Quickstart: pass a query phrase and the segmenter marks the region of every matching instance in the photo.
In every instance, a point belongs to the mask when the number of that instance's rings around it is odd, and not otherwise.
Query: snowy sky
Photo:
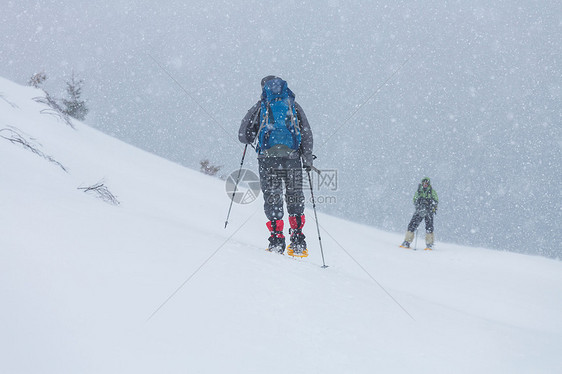
[[[165,1],[157,4],[151,1],[7,1],[0,16],[0,75],[24,84],[36,71],[45,71],[50,78],[44,87],[56,96],[64,96],[64,83],[73,72],[85,80],[84,95],[91,108],[86,122],[121,139],[195,169],[204,157],[223,167],[225,175],[237,167],[242,148],[235,138],[240,119],[259,96],[259,79],[271,73],[285,78],[306,112],[316,137],[317,167],[338,171],[338,189],[325,193],[337,197],[337,203],[320,205],[319,209],[392,231],[403,232],[413,211],[411,198],[421,177],[430,176],[442,202],[436,222],[436,237],[458,242],[560,257],[562,236],[558,225],[562,218],[561,174],[562,4],[558,1],[461,2],[447,1],[312,1]],[[251,156],[247,166],[256,167]]]

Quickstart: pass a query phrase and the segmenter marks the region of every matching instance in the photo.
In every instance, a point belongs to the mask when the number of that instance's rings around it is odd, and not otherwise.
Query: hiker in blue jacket
[[[305,223],[302,168],[310,172],[313,164],[313,138],[309,123],[302,108],[295,100],[295,96],[283,79],[270,75],[261,80],[262,93],[261,99],[251,108],[241,122],[238,139],[245,144],[256,143],[261,188],[264,196],[264,210],[268,221],[266,225],[270,232],[268,250],[283,253],[285,249],[285,237],[283,233],[283,183],[285,188],[285,198],[290,227],[290,245],[286,248],[289,255],[297,257],[306,257],[308,253],[302,229]]]

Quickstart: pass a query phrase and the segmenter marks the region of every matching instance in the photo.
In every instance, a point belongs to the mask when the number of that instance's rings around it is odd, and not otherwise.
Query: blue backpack
[[[256,150],[260,154],[264,154],[270,156],[286,156],[299,149],[301,141],[301,133],[294,102],[295,102],[295,96],[291,90],[287,87],[287,82],[279,78],[275,78],[265,82],[262,92],[261,100],[260,125],[257,136],[258,142]]]

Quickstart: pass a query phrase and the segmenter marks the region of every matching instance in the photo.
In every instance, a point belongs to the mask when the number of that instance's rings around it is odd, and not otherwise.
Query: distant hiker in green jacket
[[[437,213],[438,201],[438,197],[436,192],[432,187],[430,183],[430,178],[426,177],[421,181],[415,194],[413,200],[416,209],[408,227],[404,241],[400,247],[406,248],[410,248],[410,245],[414,239],[415,231],[423,219],[425,219],[426,237],[425,236],[426,246],[425,250],[432,250],[434,243],[434,235],[433,216]]]

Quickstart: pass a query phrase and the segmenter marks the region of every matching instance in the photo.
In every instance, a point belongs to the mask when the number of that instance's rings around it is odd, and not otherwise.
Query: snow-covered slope
[[[306,228],[311,255],[301,261],[263,251],[267,236],[261,201],[234,206],[228,229],[222,228],[229,202],[223,182],[141,151],[77,122],[73,130],[34,99],[44,92],[0,79],[0,301],[0,373],[266,373],[562,373],[562,360],[558,352],[562,342],[562,263],[548,259],[440,243],[434,252],[399,250],[400,236],[319,214],[327,270],[320,267],[322,263],[311,210]],[[121,203],[113,206],[80,189],[102,181]],[[18,136],[30,143],[41,155],[8,140]]]

